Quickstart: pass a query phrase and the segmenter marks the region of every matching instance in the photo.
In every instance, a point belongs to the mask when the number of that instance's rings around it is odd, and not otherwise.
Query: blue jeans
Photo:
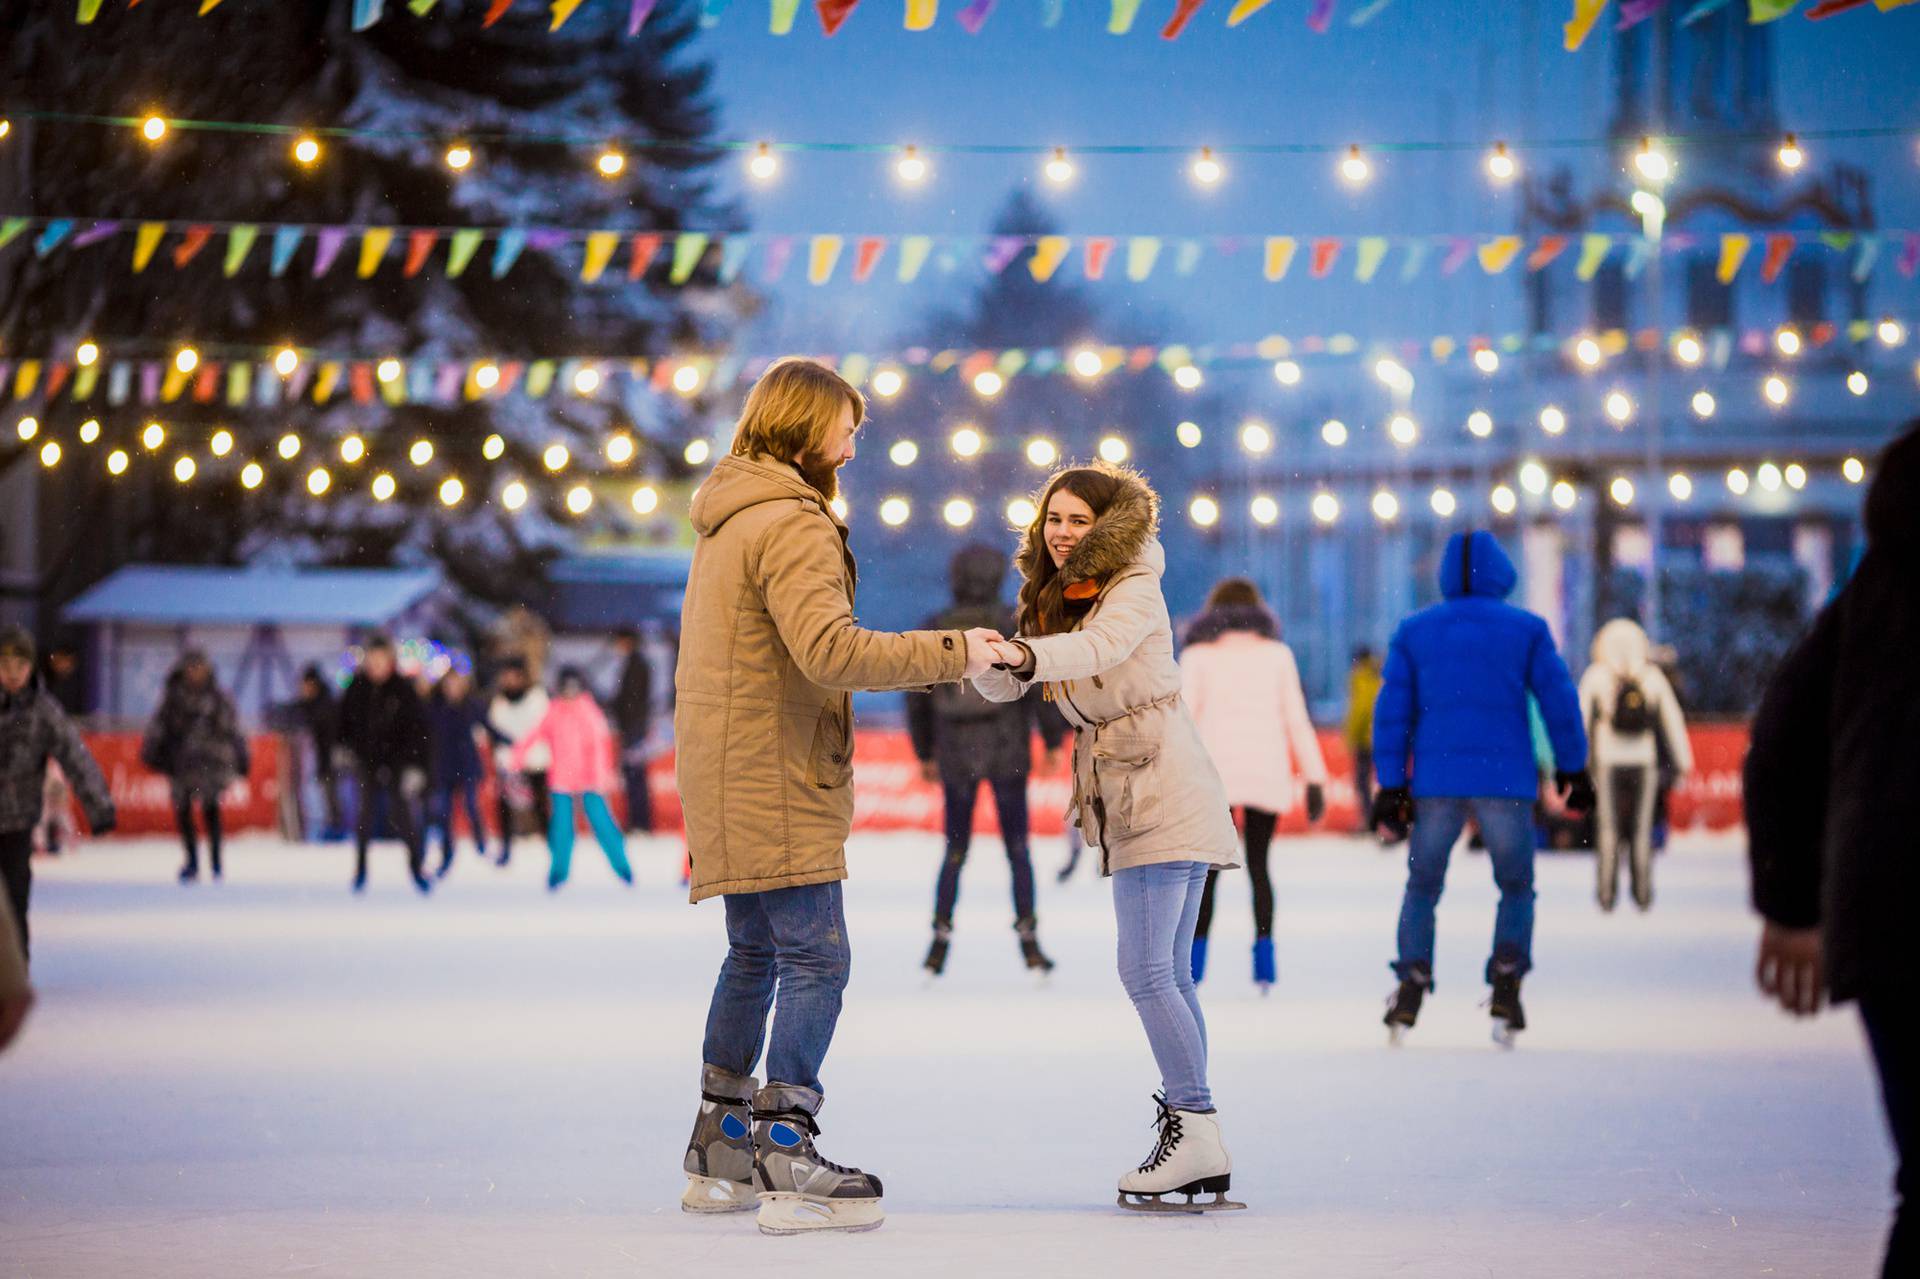
[[[1112,876],[1118,939],[1119,976],[1139,1015],[1161,1075],[1163,1091],[1170,1107],[1203,1112],[1213,1107],[1207,1080],[1207,1042],[1205,1022],[1192,978],[1191,950],[1209,867],[1198,861],[1182,861],[1122,869]]]
[[[575,840],[574,795],[556,791],[552,796],[552,816],[548,836],[550,855],[549,887],[566,882],[570,872],[572,852]],[[624,836],[613,819],[604,797],[595,792],[586,792],[578,797],[603,852],[617,876],[630,884],[632,880],[632,871],[625,853]]]
[[[1477,819],[1489,854],[1494,878],[1501,895],[1495,919],[1493,953],[1486,970],[1490,982],[1496,965],[1507,965],[1524,975],[1531,967],[1531,942],[1534,914],[1534,865],[1535,843],[1531,801],[1521,799],[1429,797],[1417,799],[1409,844],[1409,875],[1398,924],[1399,958],[1393,969],[1404,979],[1415,963],[1424,964],[1431,973],[1435,939],[1435,911],[1443,889],[1450,855],[1470,815]]]
[[[1034,880],[1029,849],[1029,820],[1026,776],[984,778],[992,789],[997,817],[1010,865],[1015,922],[1035,915]],[[946,854],[936,885],[935,921],[950,923],[957,903],[961,873],[970,847],[976,798],[982,778],[971,778],[964,781],[944,781]]]
[[[460,802],[468,818],[477,850],[485,855],[485,829],[480,816],[476,783],[470,780],[443,785],[432,792],[429,802],[429,827],[438,829],[441,841],[442,855],[439,872],[445,874],[453,859],[453,822],[456,800]]]
[[[751,1075],[765,1047],[767,1083],[795,1085],[823,1093],[818,1073],[830,1045],[850,975],[850,953],[839,881],[753,893],[731,894],[724,897],[729,946],[711,1001],[703,1051],[703,1062],[739,1075]],[[768,1014],[777,1002],[777,1008],[768,1045]]]

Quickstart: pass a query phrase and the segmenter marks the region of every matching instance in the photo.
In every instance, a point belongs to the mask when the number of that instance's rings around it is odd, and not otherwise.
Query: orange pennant
[[[437,240],[437,232],[429,229],[417,229],[409,232],[407,249],[403,267],[403,274],[407,277],[413,277],[419,273],[428,259]]]
[[[1774,233],[1767,236],[1761,275],[1762,283],[1773,283],[1779,276],[1795,248],[1795,237],[1790,233]]]
[[[864,283],[871,276],[883,253],[886,243],[884,237],[870,236],[861,238],[858,244],[853,278],[856,283]]]
[[[1087,278],[1097,280],[1102,278],[1107,264],[1111,256],[1115,242],[1113,237],[1091,237],[1086,241],[1085,248],[1086,259],[1085,266]]]
[[[1323,278],[1328,275],[1337,259],[1341,246],[1341,241],[1336,238],[1320,238],[1314,240],[1311,247],[1311,274],[1313,278]]]
[[[173,260],[176,268],[182,268],[192,260],[211,238],[213,230],[210,226],[199,224],[188,228],[181,242],[173,251]]]

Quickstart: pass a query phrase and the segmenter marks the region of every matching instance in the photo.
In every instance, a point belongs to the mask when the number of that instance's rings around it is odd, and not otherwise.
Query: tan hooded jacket
[[[920,688],[961,679],[967,657],[963,632],[880,633],[857,627],[852,614],[856,574],[845,527],[794,467],[771,459],[728,456],[719,463],[697,493],[690,517],[698,537],[683,607],[675,719],[676,771],[692,867],[691,900],[845,879],[844,845],[853,822],[851,690]]]
[[[990,700],[1009,701],[1021,695],[1033,678],[1045,682],[1049,699],[1077,729],[1071,819],[1089,843],[1101,846],[1103,874],[1150,864],[1191,860],[1229,869],[1238,865],[1239,844],[1221,779],[1181,698],[1183,677],[1175,659],[1171,623],[1160,584],[1166,556],[1156,538],[1158,499],[1140,476],[1126,471],[1130,483],[1101,514],[1059,570],[1067,583],[1105,578],[1102,594],[1071,632],[1020,639],[1034,654],[1035,669],[1025,678],[995,669],[975,679],[975,687]],[[1047,548],[1032,540],[1023,543],[1016,564],[1030,578]]]

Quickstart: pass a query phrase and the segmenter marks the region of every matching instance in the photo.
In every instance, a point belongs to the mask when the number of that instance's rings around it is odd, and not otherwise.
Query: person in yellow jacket
[[[854,438],[865,409],[862,394],[823,364],[792,357],[775,362],[749,392],[731,449],[696,492],[690,518],[697,537],[682,612],[682,639],[676,671],[676,769],[689,852],[691,900],[723,897],[729,949],[713,994],[703,1048],[702,1103],[683,1166],[690,1180],[682,1207],[698,1213],[757,1208],[765,1233],[872,1229],[883,1221],[879,1178],[823,1160],[813,1146],[823,1094],[819,1073],[839,1015],[851,965],[841,890],[854,807],[852,690],[917,690],[984,672],[995,659],[991,629],[873,632],[854,623],[855,570],[846,527],[834,510],[838,469],[854,456]],[[764,1088],[751,1077],[764,1045],[768,1079]]]
[[[1359,828],[1362,834],[1368,834],[1368,816],[1371,810],[1374,776],[1372,750],[1373,711],[1382,682],[1382,668],[1380,658],[1368,644],[1355,647],[1348,677],[1348,700],[1343,732],[1343,738],[1353,764]]]

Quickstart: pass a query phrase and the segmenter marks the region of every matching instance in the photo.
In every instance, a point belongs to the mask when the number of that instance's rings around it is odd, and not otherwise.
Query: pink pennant
[[[1171,41],[1178,38],[1205,0],[1178,0],[1175,12],[1160,33],[1162,39]]]
[[[870,236],[859,239],[857,247],[855,265],[852,278],[857,283],[865,283],[872,274],[884,251],[886,243],[884,237]]]
[[[1102,278],[1115,244],[1114,237],[1089,237],[1085,244],[1085,272],[1087,278],[1097,280]]]
[[[1448,251],[1441,264],[1441,275],[1452,275],[1464,264],[1472,253],[1474,247],[1470,238],[1457,236],[1450,239]]]
[[[1334,0],[1314,0],[1306,21],[1310,30],[1317,34],[1324,34],[1330,26],[1334,8]]]
[[[956,17],[961,26],[971,35],[977,34],[995,6],[996,0],[973,0],[957,13]]]
[[[1903,277],[1912,278],[1920,267],[1920,232],[1908,232],[1905,238],[1904,248],[1896,263],[1897,269]]]
[[[859,0],[816,0],[816,7],[825,36],[831,37],[836,34],[858,4]]]
[[[316,254],[312,272],[315,278],[325,276],[344,245],[349,233],[348,229],[343,227],[324,227],[319,230],[316,239]]]
[[[790,261],[794,247],[793,236],[781,235],[774,237],[768,241],[762,269],[763,279],[768,283],[774,283],[780,280]]]
[[[1665,0],[1622,0],[1620,18],[1616,29],[1625,30],[1647,19],[1664,4]],[[1856,2],[1865,2],[1865,0],[1856,0]]]
[[[1313,278],[1323,278],[1328,275],[1338,257],[1342,242],[1336,238],[1318,238],[1311,243],[1311,265],[1310,272]]]
[[[630,6],[627,33],[630,37],[637,35],[649,17],[655,6],[655,0],[633,0]]]

